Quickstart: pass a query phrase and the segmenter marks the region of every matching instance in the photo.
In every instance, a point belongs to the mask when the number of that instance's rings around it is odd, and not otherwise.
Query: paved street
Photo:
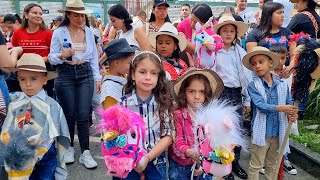
[[[93,170],[87,170],[83,165],[78,162],[79,154],[80,153],[79,146],[77,138],[76,139],[75,150],[76,148],[76,161],[73,165],[68,165],[69,177],[68,179],[73,180],[111,180],[111,178],[106,175],[105,172],[105,167],[103,163],[103,161],[100,150],[100,145],[101,145],[99,137],[91,137],[90,141],[92,141],[90,145],[93,157],[97,160],[98,166],[99,167]],[[316,178],[312,176],[298,167],[296,167],[298,171],[298,175],[292,175],[286,174],[285,179],[290,180],[316,180]],[[243,153],[241,157],[242,158],[240,163],[241,163],[246,170],[248,169],[249,160],[250,156],[248,153]],[[265,178],[261,175],[260,178],[262,180]],[[240,179],[236,177],[237,180],[241,180]]]

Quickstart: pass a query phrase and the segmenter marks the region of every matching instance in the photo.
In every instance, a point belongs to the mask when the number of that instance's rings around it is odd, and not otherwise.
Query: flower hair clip
[[[153,52],[151,51],[142,51],[138,53],[133,57],[132,62],[133,63],[136,59],[138,57],[145,54],[150,54],[156,57],[156,58],[161,64],[161,60],[159,56]]]

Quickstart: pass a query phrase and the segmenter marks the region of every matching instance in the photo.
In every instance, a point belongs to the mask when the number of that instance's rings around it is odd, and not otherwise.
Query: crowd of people
[[[192,7],[188,4],[181,5],[181,17],[173,22],[169,17],[168,10],[171,6],[164,0],[154,0],[151,13],[140,11],[133,17],[124,6],[118,4],[106,9],[110,22],[104,26],[100,19],[90,15],[81,0],[67,0],[65,8],[58,11],[63,15],[53,18],[50,26],[46,26],[42,18],[43,9],[39,4],[31,3],[26,6],[21,17],[17,14],[0,15],[0,122],[2,126],[1,142],[5,144],[5,132],[18,128],[23,130],[25,126],[35,128],[40,138],[39,144],[47,150],[45,154],[38,157],[33,171],[30,172],[30,179],[67,179],[67,165],[75,162],[74,136],[77,131],[81,152],[79,162],[89,169],[97,168],[97,164],[90,151],[89,127],[94,127],[93,114],[99,123],[100,119],[99,109],[106,109],[119,104],[139,114],[147,125],[147,137],[142,144],[147,153],[144,158],[128,175],[127,179],[139,179],[142,171],[146,179],[191,179],[212,179],[212,174],[206,174],[200,169],[193,169],[193,165],[200,166],[202,157],[195,142],[194,126],[197,111],[200,107],[208,105],[212,99],[225,100],[237,108],[237,112],[247,135],[251,137],[252,146],[250,150],[251,157],[248,172],[243,169],[239,163],[242,146],[234,146],[235,159],[232,163],[232,172],[242,179],[259,179],[259,173],[264,175],[266,179],[272,179],[276,165],[278,150],[284,140],[284,133],[288,122],[303,118],[308,103],[307,98],[296,107],[291,96],[292,72],[295,66],[296,42],[291,39],[293,34],[301,34],[305,37],[316,39],[320,37],[319,27],[320,18],[315,9],[320,3],[316,0],[259,0],[259,12],[254,12],[247,7],[247,0],[236,0],[236,7],[227,6],[219,17],[214,17],[210,6],[199,3]],[[216,50],[212,66],[205,67],[201,62],[201,55],[196,53],[198,26],[210,35],[216,35],[222,39],[221,49]],[[283,179],[284,175],[283,169],[290,174],[297,174],[297,170],[291,165],[288,159],[289,148],[288,144],[277,179]],[[213,86],[212,81],[223,81],[219,88]],[[231,173],[221,178],[228,180],[235,177]],[[244,114],[250,114],[250,121],[244,120]],[[9,179],[18,175],[8,172]],[[6,168],[8,163],[1,162]],[[222,93],[218,89],[223,88]]]

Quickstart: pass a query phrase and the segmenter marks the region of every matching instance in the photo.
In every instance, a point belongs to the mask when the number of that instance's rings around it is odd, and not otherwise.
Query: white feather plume
[[[237,112],[238,106],[232,106],[226,101],[222,101],[217,99],[213,99],[207,106],[199,108],[196,114],[195,132],[199,124],[205,128],[205,135],[208,139],[210,143],[211,148],[217,148],[219,149],[223,147],[228,149],[233,145],[237,145],[241,146],[245,149],[246,147],[245,138],[242,132],[243,132],[240,125],[240,118]]]

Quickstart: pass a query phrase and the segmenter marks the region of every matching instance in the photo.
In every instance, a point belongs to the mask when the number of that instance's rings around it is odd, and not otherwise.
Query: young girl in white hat
[[[180,59],[180,53],[185,49],[187,45],[187,41],[185,37],[179,35],[177,30],[171,23],[167,22],[158,30],[160,31],[156,32],[153,32],[148,35],[148,39],[151,44],[156,50],[158,54],[162,60],[162,65],[166,72],[168,81],[169,80],[176,80],[180,75],[184,74],[187,70],[188,66],[184,61]]]

